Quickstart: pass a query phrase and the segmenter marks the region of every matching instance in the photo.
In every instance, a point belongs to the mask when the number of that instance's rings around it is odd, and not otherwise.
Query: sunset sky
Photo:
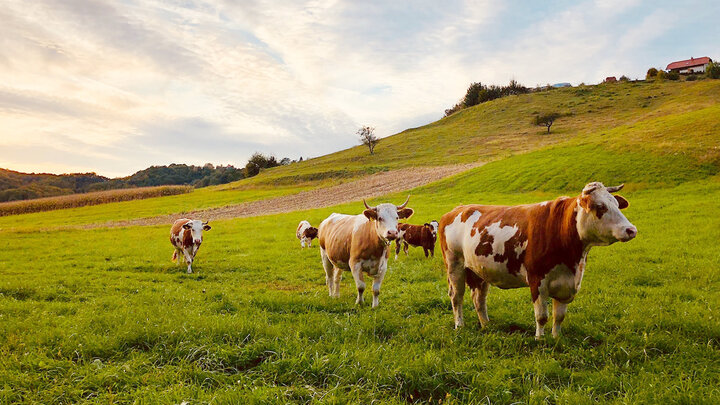
[[[506,84],[512,77],[528,86],[558,82],[597,83],[609,75],[642,78],[649,67],[665,67],[670,61],[703,56],[720,59],[720,1],[568,1],[546,2],[463,1],[204,1],[4,0],[0,14],[0,167],[29,172],[95,172],[108,176],[124,176],[152,165],[175,163],[242,165],[256,151],[294,158],[321,155],[358,144],[355,132],[362,124],[375,126],[378,135],[385,136],[436,120],[463,95],[469,83]]]

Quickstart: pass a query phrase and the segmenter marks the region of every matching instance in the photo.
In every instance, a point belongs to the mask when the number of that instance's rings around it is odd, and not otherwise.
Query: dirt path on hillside
[[[311,190],[285,196],[227,206],[160,216],[122,221],[114,221],[97,224],[88,224],[81,228],[89,228],[116,227],[171,224],[177,219],[187,217],[208,220],[218,220],[284,213],[301,210],[321,208],[359,200],[363,198],[370,199],[391,193],[412,189],[470,169],[481,165],[482,163],[467,164],[432,167],[417,167],[377,173],[357,180],[333,186]]]

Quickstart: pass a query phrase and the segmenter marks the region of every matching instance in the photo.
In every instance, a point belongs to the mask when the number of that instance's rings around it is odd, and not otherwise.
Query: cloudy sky
[[[649,66],[663,67],[673,60],[704,56],[720,59],[720,1],[636,1],[632,0],[524,2],[486,1],[410,1],[152,0],[2,0],[0,18],[0,167],[29,172],[95,172],[109,176],[124,176],[151,165],[175,163],[242,165],[255,150],[281,157],[317,156],[357,144],[355,130],[362,124],[373,125],[381,137],[436,120],[461,97],[470,81],[503,84],[513,78],[528,86],[565,81],[596,83],[608,75],[642,77]]]

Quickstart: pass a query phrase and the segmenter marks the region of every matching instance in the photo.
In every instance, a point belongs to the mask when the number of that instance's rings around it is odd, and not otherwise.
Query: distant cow
[[[203,240],[203,231],[207,231],[211,229],[207,222],[203,222],[199,220],[192,220],[184,218],[175,221],[171,229],[170,240],[175,249],[172,257],[172,261],[176,261],[180,264],[179,254],[181,255],[188,266],[187,273],[192,273],[192,264],[195,256]]]
[[[429,252],[434,258],[434,251],[437,234],[438,222],[433,220],[429,223],[425,223],[424,225],[414,225],[402,223],[398,224],[399,238],[395,240],[396,245],[395,258],[397,259],[400,250],[400,246],[402,243],[404,253],[408,256],[408,249],[409,245],[423,248],[426,258]]]
[[[373,296],[372,307],[378,306],[380,288],[387,269],[387,261],[391,242],[398,237],[398,219],[407,219],[415,212],[410,208],[406,208],[409,199],[399,206],[387,203],[380,204],[375,207],[370,207],[363,201],[366,208],[361,215],[346,215],[334,213],[324,220],[319,227],[319,240],[322,262],[326,276],[326,282],[331,296],[338,297],[342,271],[351,270],[358,292],[356,304],[363,303],[363,293],[366,287],[363,277],[363,271],[373,278]]]
[[[609,245],[617,241],[627,242],[637,236],[637,230],[620,211],[630,204],[622,196],[610,194],[620,190],[623,186],[605,187],[601,182],[588,183],[580,195],[574,198],[566,197],[535,204],[512,206],[495,206],[473,205],[459,206],[441,218],[439,232],[440,244],[446,267],[456,328],[463,326],[463,297],[466,283],[471,289],[472,299],[482,327],[488,323],[486,300],[489,284],[503,289],[529,287],[534,307],[536,323],[536,340],[544,334],[544,327],[548,319],[547,298],[553,298],[553,336],[557,337],[569,303],[573,300],[580,287],[589,249],[593,246]]]
[[[318,228],[312,227],[308,221],[304,220],[299,223],[296,232],[296,236],[301,242],[301,248],[311,247],[312,240],[318,236]]]

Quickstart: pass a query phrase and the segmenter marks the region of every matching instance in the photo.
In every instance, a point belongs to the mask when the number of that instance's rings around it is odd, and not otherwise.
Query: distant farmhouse
[[[573,86],[569,83],[565,82],[561,83],[557,83],[552,85],[553,88],[560,88],[567,87],[571,87]]]
[[[609,76],[611,77],[606,77],[604,81],[606,83],[613,83],[617,82],[617,78],[614,76]]]
[[[685,60],[673,62],[667,65],[666,71],[673,71],[677,72],[681,74],[704,73],[707,65],[713,61],[708,57],[692,58],[692,56],[689,60]]]

